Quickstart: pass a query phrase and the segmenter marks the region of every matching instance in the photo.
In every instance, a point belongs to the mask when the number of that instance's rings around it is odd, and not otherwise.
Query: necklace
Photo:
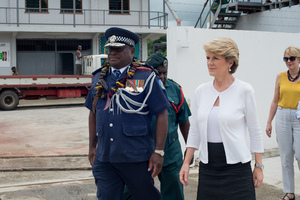
[[[293,82],[299,78],[300,74],[300,68],[297,75],[295,78],[292,78],[291,74],[290,74],[289,70],[287,71],[288,75],[288,77],[289,81]]]
[[[105,63],[101,70],[99,79],[98,80],[96,87],[94,88],[96,91],[96,95],[93,102],[93,111],[95,114],[95,107],[97,103],[99,97],[103,98],[107,98],[107,102],[109,103],[111,98],[118,90],[118,88],[124,88],[126,83],[127,79],[131,79],[135,74],[137,67],[141,66],[141,63],[139,62],[132,62],[130,66],[128,67],[126,76],[122,79],[116,82],[116,85],[109,90],[108,86],[105,80],[105,78],[107,75],[109,71],[110,67],[110,65],[108,61],[105,61]]]
[[[127,71],[127,75],[122,79],[116,82],[116,85],[109,90],[108,86],[105,80],[106,77],[108,73],[110,66],[109,62],[107,60],[101,70],[99,79],[95,88],[96,91],[97,89],[97,95],[100,96],[102,97],[100,98],[106,98],[107,96],[110,98],[117,92],[118,88],[124,88],[126,83],[127,79],[131,79],[135,74],[137,67],[141,66],[141,63],[137,62],[132,62],[130,66],[128,67]]]

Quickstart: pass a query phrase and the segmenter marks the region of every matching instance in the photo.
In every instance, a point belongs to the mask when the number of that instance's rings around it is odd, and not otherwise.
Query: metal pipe
[[[73,25],[75,28],[75,17],[76,11],[75,13],[76,0],[73,0]]]
[[[150,28],[150,0],[148,0],[148,28]]]
[[[177,23],[177,26],[181,26],[181,21],[172,7],[168,0],[165,0],[165,3],[168,7],[171,13],[175,19]]]
[[[17,25],[19,28],[19,0],[17,0]]]

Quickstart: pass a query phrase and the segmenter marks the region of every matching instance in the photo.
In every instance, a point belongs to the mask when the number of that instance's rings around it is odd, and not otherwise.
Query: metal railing
[[[168,15],[167,13],[151,11],[142,11],[126,10],[128,11],[120,10],[111,10],[89,9],[76,9],[76,12],[72,9],[48,8],[43,10],[35,8],[7,7],[0,7],[0,24],[9,25],[14,25],[18,26],[23,25],[57,25],[74,26],[72,27],[81,26],[134,26],[138,27],[159,28],[166,29],[168,25],[167,23],[168,19]]]
[[[217,9],[215,14],[214,15],[211,11],[212,6],[214,2],[214,0],[207,0],[203,7],[203,8],[195,25],[194,27],[195,29],[198,25],[198,23],[200,28],[201,28],[205,27],[205,23],[209,22],[209,28],[212,28],[212,24],[215,22],[216,18],[216,17],[220,11],[221,7],[220,9],[221,6],[218,6],[218,9]],[[219,0],[219,5],[221,4],[221,0]]]
[[[206,24],[205,23],[209,22],[209,28],[211,28],[214,23],[216,19],[216,17],[220,11],[220,7],[222,6],[219,6],[215,16],[210,10],[214,0],[207,0],[203,7],[203,8],[196,23],[194,27],[195,28],[199,25],[200,29],[201,28],[205,27]],[[272,2],[273,3],[265,4],[266,0],[230,0],[229,4],[231,3],[240,2],[257,3],[261,3],[262,6],[262,11],[267,10],[263,8],[264,7],[269,6],[270,8],[271,9],[281,8],[284,3],[288,3],[288,6],[296,5],[300,3],[300,0],[271,0]],[[221,0],[220,0],[220,4],[221,4]],[[222,7],[225,8],[226,6]]]

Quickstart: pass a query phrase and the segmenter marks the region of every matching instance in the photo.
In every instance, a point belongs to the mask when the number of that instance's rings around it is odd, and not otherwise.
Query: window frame
[[[25,13],[49,13],[49,9],[47,8],[49,8],[48,4],[48,0],[44,0],[46,1],[46,6],[47,6],[46,8],[42,8],[42,1],[45,1],[43,0],[37,0],[39,3],[39,7],[37,8],[28,8],[27,6],[27,2],[30,1],[34,1],[32,0],[25,0]],[[34,9],[36,11],[31,11]]]
[[[83,12],[82,5],[82,1],[84,0],[75,0],[75,10],[75,14],[82,14]],[[72,3],[72,7],[70,8],[62,8],[62,1],[64,0],[60,0],[60,14],[73,14],[73,0]],[[77,3],[76,1],[80,1],[80,8],[76,8]]]
[[[111,9],[111,0],[109,0],[109,14],[130,14],[130,1],[128,0],[120,0],[121,2],[121,8],[116,10]],[[128,10],[124,10],[125,5],[127,2]]]

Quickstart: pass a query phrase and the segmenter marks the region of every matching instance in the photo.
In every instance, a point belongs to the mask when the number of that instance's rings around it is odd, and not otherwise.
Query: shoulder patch
[[[162,90],[166,90],[162,81],[161,80],[160,78],[158,81],[158,82]]]

